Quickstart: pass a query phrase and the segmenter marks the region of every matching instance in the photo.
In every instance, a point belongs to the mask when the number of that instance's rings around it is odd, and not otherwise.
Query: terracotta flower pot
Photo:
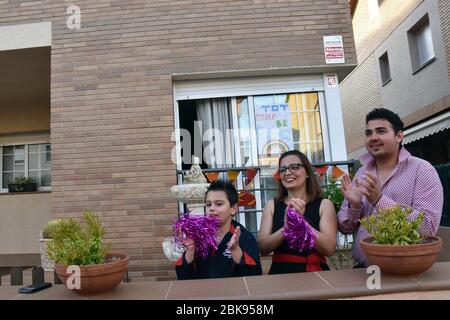
[[[437,258],[438,253],[442,250],[442,238],[434,236],[430,236],[425,239],[424,243],[409,245],[383,245],[371,243],[375,237],[368,237],[360,241],[361,247],[371,265],[378,265],[383,272],[391,274],[404,275],[418,274],[424,272],[433,265]]]
[[[125,273],[128,269],[128,265],[129,259],[128,255],[117,253],[110,253],[106,255],[106,263],[80,266],[80,289],[69,289],[75,292],[82,294],[95,294],[105,292],[113,289],[121,283]],[[67,286],[67,279],[74,274],[70,273],[67,273],[68,266],[56,264],[55,267],[55,271],[63,283]]]

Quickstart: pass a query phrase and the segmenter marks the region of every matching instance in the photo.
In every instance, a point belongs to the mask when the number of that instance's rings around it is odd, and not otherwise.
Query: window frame
[[[45,144],[50,144],[49,139],[40,139],[32,141],[23,140],[19,140],[12,142],[8,142],[0,143],[0,193],[8,193],[8,188],[3,188],[3,147],[22,145],[24,145],[25,153],[24,163],[25,177],[29,177],[28,166],[29,156],[28,151],[29,145],[40,144],[38,145]],[[49,186],[38,186],[36,191],[51,191],[51,185]],[[53,172],[50,168],[50,174]]]
[[[335,76],[337,85],[337,74],[328,72],[297,75],[241,76],[229,76],[221,78],[199,78],[189,75],[176,77],[173,82],[173,123],[175,131],[171,138],[174,143],[172,154],[177,170],[182,170],[181,146],[180,125],[180,111],[182,107],[180,101],[215,98],[230,98],[232,109],[232,126],[235,127],[236,121],[235,117],[236,99],[240,97],[247,97],[249,120],[249,125],[254,129],[254,107],[253,96],[315,92],[318,96],[320,120],[322,129],[322,138],[324,158],[325,162],[336,160],[344,156],[338,150],[345,150],[345,137],[336,133],[335,126],[330,126],[330,120],[337,116],[336,111],[341,109],[339,90],[336,85],[331,85],[329,81],[330,76]],[[252,137],[250,141],[252,150],[247,166],[259,166],[256,143],[256,132],[251,130]],[[235,161],[242,160],[241,150],[239,144],[240,140],[237,136],[234,140]],[[257,211],[259,211],[263,195],[259,191],[254,191],[257,199]],[[262,170],[253,180],[257,189],[261,185]],[[182,185],[183,179],[181,175],[177,173],[177,183]],[[260,224],[261,212],[257,212],[256,216],[258,227]],[[269,170],[273,171],[273,167],[259,167],[263,170]],[[183,204],[179,202],[179,211],[183,212],[184,208]],[[243,215],[239,211],[239,220],[244,222]],[[345,128],[337,124],[338,128]]]
[[[324,90],[300,89],[296,91],[290,90],[276,92],[248,94],[243,95],[229,96],[231,104],[232,128],[238,127],[237,107],[237,99],[240,97],[247,97],[249,122],[251,138],[250,140],[251,146],[251,156],[248,163],[243,165],[249,167],[256,166],[260,167],[258,154],[258,150],[256,132],[254,97],[265,95],[292,94],[298,95],[308,93],[314,93],[317,95],[318,111],[308,110],[296,110],[296,113],[315,112],[319,113],[321,128],[322,144],[324,161],[329,161],[331,157],[330,139],[329,134]],[[255,192],[257,206],[255,210],[259,210],[256,215],[257,225],[261,224],[263,206],[262,205],[262,196],[260,191]],[[234,162],[240,164],[242,161],[239,136],[233,139],[234,157]],[[176,144],[175,146],[177,169],[181,171],[181,144],[179,135],[175,135],[174,139]],[[179,102],[174,95],[175,121],[175,129],[179,131],[179,111],[180,109]],[[255,187],[258,190],[261,186],[261,173],[260,171],[254,179]],[[239,218],[245,227],[245,212],[239,212]],[[182,177],[178,176],[177,183],[182,185]],[[218,95],[213,98],[225,98],[225,96]],[[308,139],[305,143],[311,143],[316,141]],[[238,189],[243,187],[238,179]],[[183,211],[182,204],[179,204],[179,211]],[[294,146],[303,143],[294,141]],[[307,152],[308,159],[312,156]],[[194,98],[191,100],[197,100],[202,98]],[[297,95],[296,99],[300,98]]]
[[[388,51],[386,51],[378,58],[379,62],[380,75],[381,79],[381,83],[382,87],[388,84],[392,79],[390,68],[389,58]]]
[[[407,32],[408,43],[409,47],[412,72],[413,76],[415,74],[427,66],[435,60],[436,60],[436,53],[434,48],[434,44],[431,25],[428,13],[427,13],[421,17]],[[423,28],[429,28],[431,41],[431,49],[433,54],[428,60],[421,62],[420,59],[420,51],[418,39],[418,32]]]

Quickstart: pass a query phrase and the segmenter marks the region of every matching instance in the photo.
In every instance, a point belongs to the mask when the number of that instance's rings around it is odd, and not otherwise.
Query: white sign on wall
[[[338,84],[338,79],[337,74],[333,73],[334,74],[326,74],[326,76],[327,82],[326,80],[327,87],[332,88],[336,88]]]
[[[345,63],[344,49],[343,46],[342,36],[325,36],[323,37],[324,45],[324,52],[325,56],[326,64],[330,64]]]

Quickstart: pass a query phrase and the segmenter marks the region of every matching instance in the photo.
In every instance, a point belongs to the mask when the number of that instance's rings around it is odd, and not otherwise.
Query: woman
[[[269,274],[291,273],[312,271],[329,270],[324,257],[333,255],[336,248],[337,224],[336,212],[331,200],[321,198],[322,190],[314,174],[313,168],[305,155],[297,150],[292,150],[281,154],[279,161],[279,185],[277,198],[269,201],[264,208],[259,235],[259,250],[263,256],[273,252],[272,263]],[[286,225],[287,208],[292,208],[305,217],[317,236],[315,241],[314,248],[308,252],[298,252],[291,249],[283,236],[283,232]]]

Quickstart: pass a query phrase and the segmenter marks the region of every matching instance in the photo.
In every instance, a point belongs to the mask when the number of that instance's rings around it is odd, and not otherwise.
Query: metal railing
[[[263,187],[251,187],[241,188],[237,187],[238,192],[244,190],[255,193],[256,199],[260,201],[260,202],[256,204],[256,208],[239,207],[239,210],[236,215],[236,221],[243,222],[247,229],[254,234],[257,235],[259,228],[256,216],[258,214],[262,214],[266,200],[271,199],[276,196],[277,187],[265,186]],[[265,166],[231,167],[219,168],[214,168],[202,169],[203,174],[204,173],[216,172],[225,174],[230,171],[246,172],[250,168],[257,170],[258,172],[254,179],[260,179],[258,184],[261,185],[263,179],[273,179],[272,174],[276,172],[276,167]],[[348,160],[346,161],[337,161],[314,163],[311,165],[315,168],[328,167],[327,171],[323,176],[321,183],[322,187],[325,187],[329,179],[333,167],[346,167],[348,173],[353,176],[357,169],[358,162],[354,160]],[[239,174],[237,179],[235,182],[235,186],[248,186],[245,182],[246,176],[243,174]],[[183,183],[184,174],[187,170],[176,170],[177,181]],[[239,221],[243,218],[245,221]],[[264,172],[263,176],[260,175]]]

